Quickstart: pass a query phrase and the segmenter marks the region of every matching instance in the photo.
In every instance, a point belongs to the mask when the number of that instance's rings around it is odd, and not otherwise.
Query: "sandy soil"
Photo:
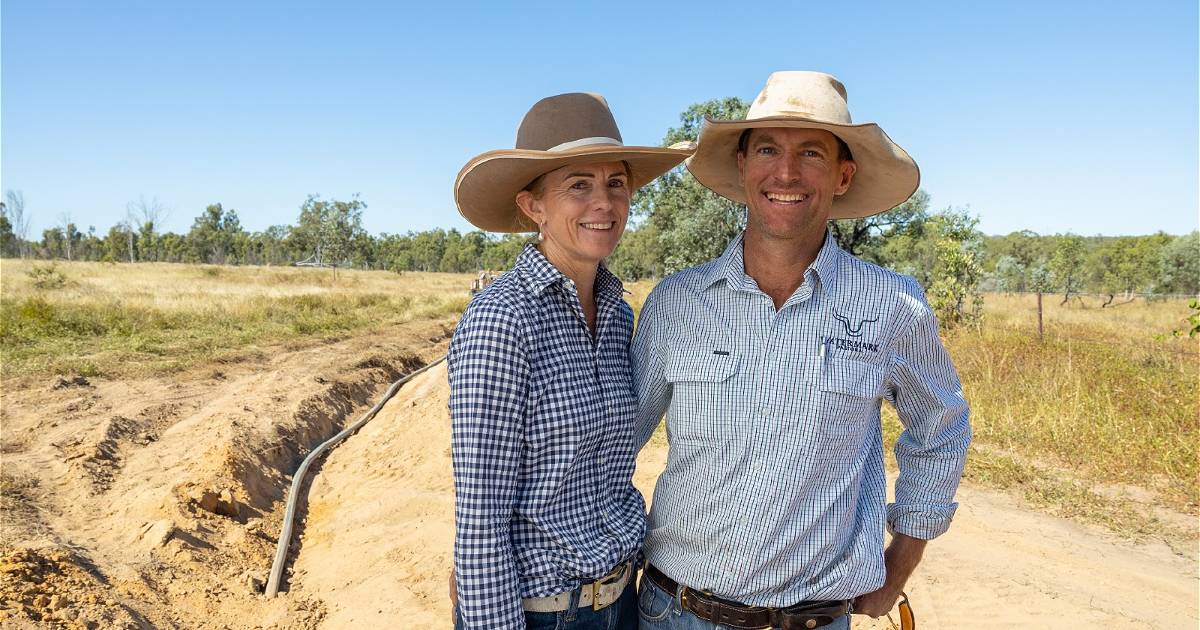
[[[444,365],[415,379],[371,424],[332,453],[311,490],[309,515],[291,592],[324,601],[329,627],[448,627],[450,616],[445,584],[453,538],[453,508],[445,370]],[[1180,557],[1162,544],[1138,545],[1118,540],[1104,531],[1034,512],[1007,495],[968,486],[960,491],[961,510],[950,532],[933,543],[908,589],[921,629],[1010,628],[1194,628],[1198,627],[1196,558]],[[658,445],[642,451],[635,482],[648,497],[665,462],[666,448]],[[890,628],[888,621],[855,617],[855,628]]]
[[[138,381],[60,380],[6,385],[0,422],[0,624],[5,627],[314,628],[380,627],[439,628],[450,626],[445,584],[452,543],[453,506],[444,364],[413,380],[367,426],[329,454],[315,472],[304,504],[284,593],[269,601],[260,594],[273,553],[289,476],[309,449],[360,415],[397,376],[444,353],[449,321],[415,323],[394,331],[298,350],[268,348],[263,360]],[[1007,495],[965,486],[959,495],[963,506],[951,532],[933,544],[909,589],[922,628],[1195,628],[1199,624],[1196,557],[1179,557],[1163,545],[1128,543],[1097,529],[1036,513]],[[642,452],[636,482],[648,497],[666,456],[661,445]],[[856,619],[855,628],[889,628],[888,622]]]

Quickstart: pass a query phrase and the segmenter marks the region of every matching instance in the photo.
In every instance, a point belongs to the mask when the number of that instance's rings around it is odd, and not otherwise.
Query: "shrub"
[[[48,265],[42,265],[34,264],[26,273],[35,289],[48,290],[59,289],[66,285],[67,279],[65,275],[59,270],[57,264],[52,262]]]

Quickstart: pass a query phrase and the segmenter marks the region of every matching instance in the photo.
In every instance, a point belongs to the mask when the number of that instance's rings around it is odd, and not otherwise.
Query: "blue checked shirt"
[[[628,358],[633,319],[619,280],[602,267],[596,279],[597,333],[593,342],[574,285],[532,246],[525,247],[514,267],[473,299],[456,328],[449,351],[450,404],[455,493],[455,566],[460,610],[468,628],[525,628],[521,599],[568,592],[609,572],[621,561],[638,552],[645,533],[645,503],[631,482],[635,461],[633,422],[637,408]]]
[[[651,563],[682,584],[746,604],[777,607],[808,600],[847,599],[878,589],[884,583],[884,528],[925,540],[945,533],[957,506],[953,501],[970,439],[968,410],[957,374],[938,336],[935,319],[916,281],[849,256],[829,235],[801,285],[779,310],[744,270],[740,235],[718,260],[666,277],[645,300],[631,358],[641,405],[638,420],[638,444],[645,444],[665,411],[670,448],[666,468],[656,483],[644,552]],[[885,398],[894,405],[905,428],[895,448],[900,471],[894,504],[885,506],[885,476],[881,442],[880,407]]]

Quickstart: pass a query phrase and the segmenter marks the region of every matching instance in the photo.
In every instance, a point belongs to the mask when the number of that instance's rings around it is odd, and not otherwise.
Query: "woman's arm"
[[[507,311],[479,303],[465,314],[454,335],[449,355],[450,403],[455,494],[455,570],[459,608],[467,627],[525,627],[518,577],[510,536],[510,527],[522,454],[525,403],[528,397],[530,369],[519,321]]]

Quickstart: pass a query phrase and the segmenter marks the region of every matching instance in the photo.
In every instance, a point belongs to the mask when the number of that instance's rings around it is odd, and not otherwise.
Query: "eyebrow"
[[[574,172],[566,175],[566,178],[577,177],[594,178],[594,175],[592,173],[582,172]],[[610,178],[613,177],[627,177],[627,174],[623,171],[617,171],[607,176]]]
[[[763,133],[753,139],[750,145],[756,145],[764,143],[774,144],[778,145],[782,143],[769,134]],[[800,147],[805,148],[815,147],[826,151],[830,150],[821,141],[813,139],[804,141],[799,144]]]

